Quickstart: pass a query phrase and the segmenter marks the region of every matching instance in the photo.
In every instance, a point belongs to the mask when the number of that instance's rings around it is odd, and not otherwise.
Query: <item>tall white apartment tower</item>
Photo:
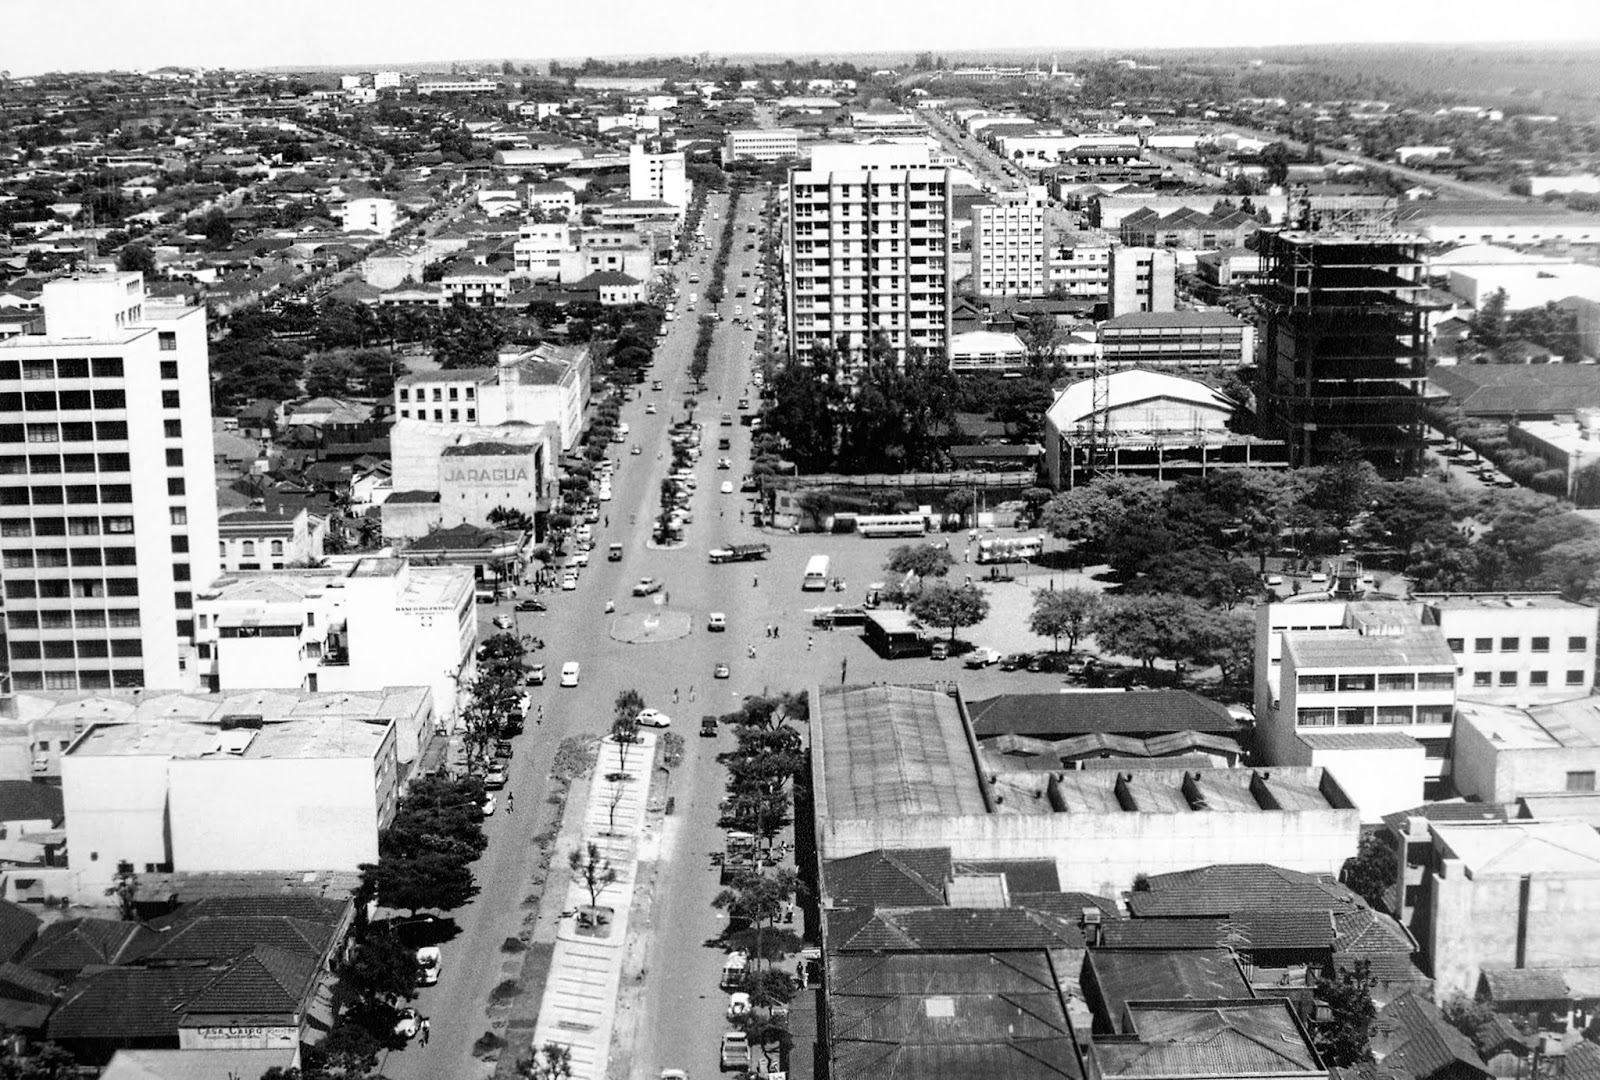
[[[686,209],[690,200],[690,187],[686,174],[686,157],[683,152],[667,153],[648,153],[642,144],[634,143],[629,150],[629,197],[633,200],[659,200],[682,210]]]
[[[952,184],[948,168],[931,166],[926,145],[877,144],[815,146],[810,168],[789,171],[787,307],[790,355],[805,357],[820,343],[841,346],[856,358],[875,336],[881,334],[895,356],[903,358],[908,347],[920,346],[935,354],[947,355],[952,328],[951,246]]]
[[[71,278],[45,284],[42,299],[47,333],[0,341],[0,578],[5,592],[7,690],[185,689],[195,685],[193,593],[216,576],[220,565],[205,310],[147,302],[141,273],[113,273]]]
[[[1021,193],[1001,193],[990,201],[973,205],[972,236],[972,275],[976,293],[986,297],[1036,297],[1046,295],[1050,288],[1047,257],[1045,206]]]

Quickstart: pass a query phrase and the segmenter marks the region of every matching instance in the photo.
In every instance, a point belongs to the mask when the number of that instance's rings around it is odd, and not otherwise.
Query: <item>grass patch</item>
[[[669,767],[675,767],[683,761],[685,750],[685,741],[683,736],[668,731],[661,736],[659,747],[663,763]]]
[[[555,754],[550,774],[554,778],[565,782],[569,782],[592,768],[598,754],[598,742],[592,738],[570,736],[563,739],[559,745]]]
[[[490,993],[491,1004],[505,1004],[516,998],[520,992],[519,982],[514,979],[502,980]]]
[[[513,954],[525,951],[527,947],[525,942],[515,937],[507,937],[503,942],[500,948],[501,953]]]
[[[497,1053],[507,1045],[505,1040],[491,1031],[486,1031],[474,1042],[472,1050],[475,1057],[487,1057]]]

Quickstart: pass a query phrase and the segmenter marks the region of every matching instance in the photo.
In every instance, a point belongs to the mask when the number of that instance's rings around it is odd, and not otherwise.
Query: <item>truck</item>
[[[733,544],[727,547],[710,549],[709,560],[713,564],[720,563],[760,560],[765,558],[771,549],[769,544],[763,543]]]

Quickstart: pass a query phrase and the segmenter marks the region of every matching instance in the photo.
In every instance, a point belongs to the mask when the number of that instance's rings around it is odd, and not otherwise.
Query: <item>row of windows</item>
[[[5,582],[4,592],[7,599],[52,599],[114,597],[130,597],[139,595],[138,578],[80,579],[16,579]]]
[[[1498,638],[1499,652],[1522,652],[1522,638],[1515,636],[1503,636]],[[1496,637],[1475,637],[1473,641],[1473,653],[1491,653],[1496,651]],[[1546,636],[1535,636],[1528,639],[1531,653],[1546,653],[1550,651],[1551,639]],[[1567,641],[1567,652],[1586,652],[1588,648],[1588,638],[1584,636],[1568,636]],[[1465,638],[1449,638],[1446,643],[1453,653],[1460,654],[1465,652]]]
[[[1387,705],[1375,707],[1367,706],[1343,707],[1301,708],[1297,710],[1296,723],[1298,727],[1360,726],[1376,725],[1395,726],[1403,725],[1448,724],[1452,718],[1452,707],[1445,705],[1412,706],[1408,705]]]
[[[72,549],[55,548],[34,550],[24,549],[6,551],[0,559],[5,569],[60,568],[70,566],[136,566],[135,548],[130,547],[108,548],[84,547]]]
[[[92,390],[46,390],[22,392],[0,392],[0,412],[106,409],[117,409],[126,408],[126,393],[121,387]]]
[[[253,540],[242,540],[240,553],[241,557],[248,558],[255,557],[257,542]],[[275,539],[270,542],[271,554],[280,557],[284,555],[284,541]],[[219,542],[219,553],[224,558],[228,557],[227,541]]]
[[[1366,672],[1339,675],[1327,674],[1297,675],[1297,689],[1304,693],[1355,692],[1385,691],[1389,692],[1451,690],[1455,685],[1455,674],[1448,672],[1381,672],[1376,674]]]
[[[139,608],[117,608],[106,610],[77,608],[63,610],[11,611],[6,614],[6,625],[13,630],[45,630],[119,628],[137,628],[141,625]]]
[[[55,505],[71,504],[76,505],[116,504],[133,502],[131,484],[85,484],[62,486],[57,485],[41,485],[30,487],[0,487],[0,506]],[[182,480],[178,479],[178,493],[182,493]]]
[[[438,402],[444,400],[441,388],[435,386],[432,390],[432,402]],[[404,402],[410,400],[410,389],[402,386],[399,390],[399,401]],[[466,400],[475,400],[475,387],[467,385],[464,389],[464,396]],[[451,385],[448,389],[448,401],[458,401],[458,388]],[[416,401],[420,403],[427,399],[425,390],[418,388],[416,395]]]
[[[14,688],[19,691],[56,690],[85,690],[142,688],[145,683],[143,670],[96,671],[36,672],[14,671],[11,676]]]
[[[99,378],[121,378],[124,373],[123,360],[119,357],[91,358],[32,359],[23,361],[0,360],[0,381],[65,379],[94,377]]]
[[[0,443],[43,443],[105,441],[126,441],[128,437],[126,421],[77,421],[58,423],[0,424]]]
[[[1495,672],[1480,671],[1473,673],[1473,688],[1489,688],[1496,685]],[[1500,671],[1498,675],[1498,686],[1511,688],[1519,686],[1519,671]],[[1533,687],[1545,687],[1549,685],[1549,672],[1542,670],[1528,672],[1528,686]],[[1584,671],[1580,669],[1568,669],[1565,674],[1565,685],[1569,687],[1581,687],[1584,682]]]
[[[45,453],[37,454],[0,456],[0,475],[10,475],[72,473],[103,473],[130,471],[130,459],[127,453],[76,453],[68,454]]]
[[[226,639],[250,639],[268,637],[297,637],[302,629],[297,625],[269,625],[265,626],[233,626],[219,628],[219,637]]]
[[[107,640],[88,640],[76,639],[48,640],[43,642],[14,640],[9,643],[11,658],[18,661],[75,659],[80,657],[88,659],[104,658],[108,656],[123,657],[142,657],[142,640],[138,638],[123,638]]]
[[[445,417],[445,410],[433,409],[432,419],[436,422],[443,422]],[[451,422],[458,422],[460,418],[460,409],[448,409],[448,417]],[[476,422],[476,409],[466,409],[465,413],[467,422]],[[428,419],[428,409],[417,409],[415,418],[424,421]],[[411,418],[411,410],[405,409],[399,409],[399,418],[406,419]]]
[[[45,518],[25,518],[0,521],[0,537],[11,538],[34,536],[82,536],[108,534],[114,535],[131,534],[134,530],[132,516],[108,516],[101,517]],[[177,515],[184,513],[181,509],[173,511],[173,524],[187,523],[177,519]]]

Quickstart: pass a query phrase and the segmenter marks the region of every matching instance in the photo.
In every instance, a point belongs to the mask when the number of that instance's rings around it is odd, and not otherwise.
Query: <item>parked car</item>
[[[713,632],[724,632],[727,628],[726,614],[722,612],[712,612],[708,614],[708,619],[707,630]]]
[[[495,790],[504,788],[508,780],[506,766],[497,762],[489,766],[483,778],[483,784],[486,789]]]
[[[728,1031],[723,1034],[721,1042],[720,1055],[721,1070],[729,1070],[748,1069],[751,1062],[751,1051],[747,1034],[742,1031]]]
[[[703,737],[715,737],[718,733],[718,722],[716,717],[707,715],[702,717],[700,729],[700,735]]]
[[[526,678],[526,685],[544,685],[546,681],[546,666],[542,663],[535,663],[529,669]]]
[[[1031,659],[1031,655],[1027,653],[1016,653],[1003,656],[998,663],[1001,671],[1014,671],[1020,669],[1026,669],[1027,665]]]
[[[646,708],[637,715],[636,722],[642,727],[666,728],[671,725],[671,718],[658,710],[651,708]]]
[[[561,581],[561,589],[564,591],[573,591],[577,589],[578,580],[575,574],[569,573],[564,575]]]
[[[731,1021],[736,1021],[750,1013],[751,1007],[750,993],[741,991],[730,994],[725,1014],[727,1019]]]
[[[730,481],[723,481],[720,486],[720,493],[725,495],[734,494],[734,484]]]
[[[441,949],[435,945],[416,949],[416,959],[421,968],[419,980],[421,985],[426,986],[434,985],[438,982],[442,957]]]
[[[514,756],[514,748],[512,743],[507,739],[496,739],[494,747],[493,753],[496,758],[504,759],[508,761]]]
[[[997,650],[981,646],[972,650],[964,660],[964,667],[975,669],[985,667],[1000,661],[1001,655]]]
[[[483,800],[479,807],[481,814],[486,817],[494,814],[497,807],[497,800],[494,792],[486,792]]]
[[[945,641],[936,641],[931,644],[929,655],[931,659],[942,661],[948,659],[949,655],[949,644]]]
[[[395,1023],[393,1029],[394,1034],[408,1040],[416,1036],[420,1026],[420,1016],[416,1009],[408,1007],[401,1010]]]
[[[511,630],[514,626],[514,620],[510,615],[496,615],[492,620],[493,627],[503,630]]]
[[[528,598],[519,601],[515,607],[516,611],[522,613],[542,613],[547,611],[547,605],[541,600],[534,598]]]

